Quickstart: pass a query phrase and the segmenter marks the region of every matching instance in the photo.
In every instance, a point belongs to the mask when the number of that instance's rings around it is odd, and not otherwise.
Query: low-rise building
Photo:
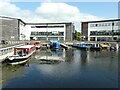
[[[65,40],[70,41],[74,40],[73,39],[74,25],[71,23],[27,23],[26,26],[26,31],[29,31],[29,34],[28,34],[26,39],[29,40],[38,40],[43,41],[48,40],[52,40],[67,41]]]
[[[6,17],[0,16],[0,41],[3,40],[10,40],[8,41],[13,40],[21,40],[21,32],[23,32],[24,34],[25,30],[25,23],[20,19],[13,18],[9,17]]]
[[[14,40],[41,40],[39,41],[53,40],[66,41],[72,41],[73,39],[74,27],[73,23],[69,22],[63,23],[26,23],[24,22],[20,19],[8,17],[2,17],[1,15],[0,20],[0,41],[3,40],[9,40],[7,41]]]
[[[84,40],[93,41],[120,41],[120,19],[116,19],[112,20],[109,20],[95,21],[82,22],[81,25],[81,29],[83,37],[84,35]]]

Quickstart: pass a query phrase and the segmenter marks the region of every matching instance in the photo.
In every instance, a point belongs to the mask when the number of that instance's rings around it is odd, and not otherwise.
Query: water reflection
[[[25,74],[27,74],[27,71],[24,71],[24,66],[18,65],[13,66],[7,65],[8,66],[3,66],[2,69],[2,76],[3,84],[3,88],[8,82],[9,81],[13,79],[13,78],[17,78],[18,77],[19,78],[24,77]]]
[[[61,51],[58,49],[50,51],[52,52],[52,56],[56,56],[54,55],[60,56],[61,55]]]
[[[64,52],[65,56],[65,60],[66,62],[70,62],[74,60],[74,50],[72,49],[68,49],[70,50],[67,50]]]
[[[99,87],[106,88],[114,88],[118,87],[118,52],[112,51],[94,51],[84,50],[72,49],[64,50],[66,49],[63,49],[54,51],[48,50],[38,50],[35,55],[35,58],[32,58],[28,64],[27,66],[3,66],[3,70],[2,68],[3,74],[3,79],[7,82],[2,84],[4,84],[4,87],[14,87],[18,88],[22,87],[32,88],[64,88],[68,87],[71,88],[75,87],[84,88],[101,88]],[[43,56],[49,56],[56,57],[56,56],[64,59],[65,61],[66,62],[61,62],[57,64],[40,64],[39,60],[36,58],[39,58]]]
[[[86,64],[88,59],[87,58],[87,51],[86,50],[82,50],[81,53],[81,62],[82,64]]]

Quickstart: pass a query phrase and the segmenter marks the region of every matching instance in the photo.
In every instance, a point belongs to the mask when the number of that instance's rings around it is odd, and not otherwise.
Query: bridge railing
[[[22,44],[27,42],[29,41],[3,41],[5,42],[0,42],[0,48],[3,48],[8,47],[14,45]]]

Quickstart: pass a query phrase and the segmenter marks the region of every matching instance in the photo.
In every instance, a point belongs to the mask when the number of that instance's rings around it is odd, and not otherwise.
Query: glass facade
[[[64,35],[64,32],[56,32],[58,33],[54,32],[31,32],[31,35],[42,36],[48,36],[46,35],[51,36],[59,36],[57,35],[62,36]]]
[[[42,41],[46,41],[47,39],[48,38],[48,40],[55,40],[64,41],[64,37],[41,37],[37,37],[37,40]]]
[[[90,31],[90,35],[92,36],[97,35],[106,35],[104,36],[109,35],[120,35],[120,30],[101,30],[97,31]]]
[[[50,26],[45,25],[43,26],[31,26],[31,28],[63,28],[65,26],[63,25],[54,25],[56,26],[50,25],[52,26],[48,25]]]
[[[97,27],[110,26],[120,26],[120,22],[116,21],[118,22],[114,22],[102,23],[98,23],[90,24],[90,27]]]
[[[47,39],[46,37],[37,37],[37,40],[44,41],[48,40]]]
[[[90,37],[90,41],[120,41],[120,37]]]

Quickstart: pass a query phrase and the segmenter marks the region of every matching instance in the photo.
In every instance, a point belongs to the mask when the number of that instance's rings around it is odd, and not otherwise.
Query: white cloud
[[[1,2],[0,5],[0,15],[15,15],[18,14],[14,12],[19,12],[20,8],[17,7],[13,4],[8,3],[10,2]]]
[[[36,12],[40,14],[46,16],[44,17],[50,18],[51,16],[55,16],[57,19],[57,17],[60,18],[62,17],[63,19],[65,17],[66,20],[67,16],[69,18],[79,14],[80,13],[78,8],[73,6],[71,6],[65,3],[42,3],[41,6],[36,9]]]
[[[41,6],[37,8],[35,12],[45,18],[47,18],[52,21],[68,21],[77,22],[90,20],[94,20],[95,18],[95,20],[100,19],[102,18],[95,16],[87,14],[81,13],[79,9],[75,6],[72,6],[65,3],[43,3],[40,5]]]
[[[104,19],[103,17],[99,17],[92,15],[87,14],[80,12],[81,11],[77,8],[79,7],[69,5],[65,3],[41,3],[39,7],[35,7],[37,8],[34,10],[23,10],[19,7],[18,7],[14,4],[9,2],[9,0],[4,0],[6,1],[0,0],[0,15],[5,16],[9,16],[19,18],[26,22],[37,22],[41,23],[46,22],[73,22],[77,25],[82,21],[98,20],[103,19]]]

